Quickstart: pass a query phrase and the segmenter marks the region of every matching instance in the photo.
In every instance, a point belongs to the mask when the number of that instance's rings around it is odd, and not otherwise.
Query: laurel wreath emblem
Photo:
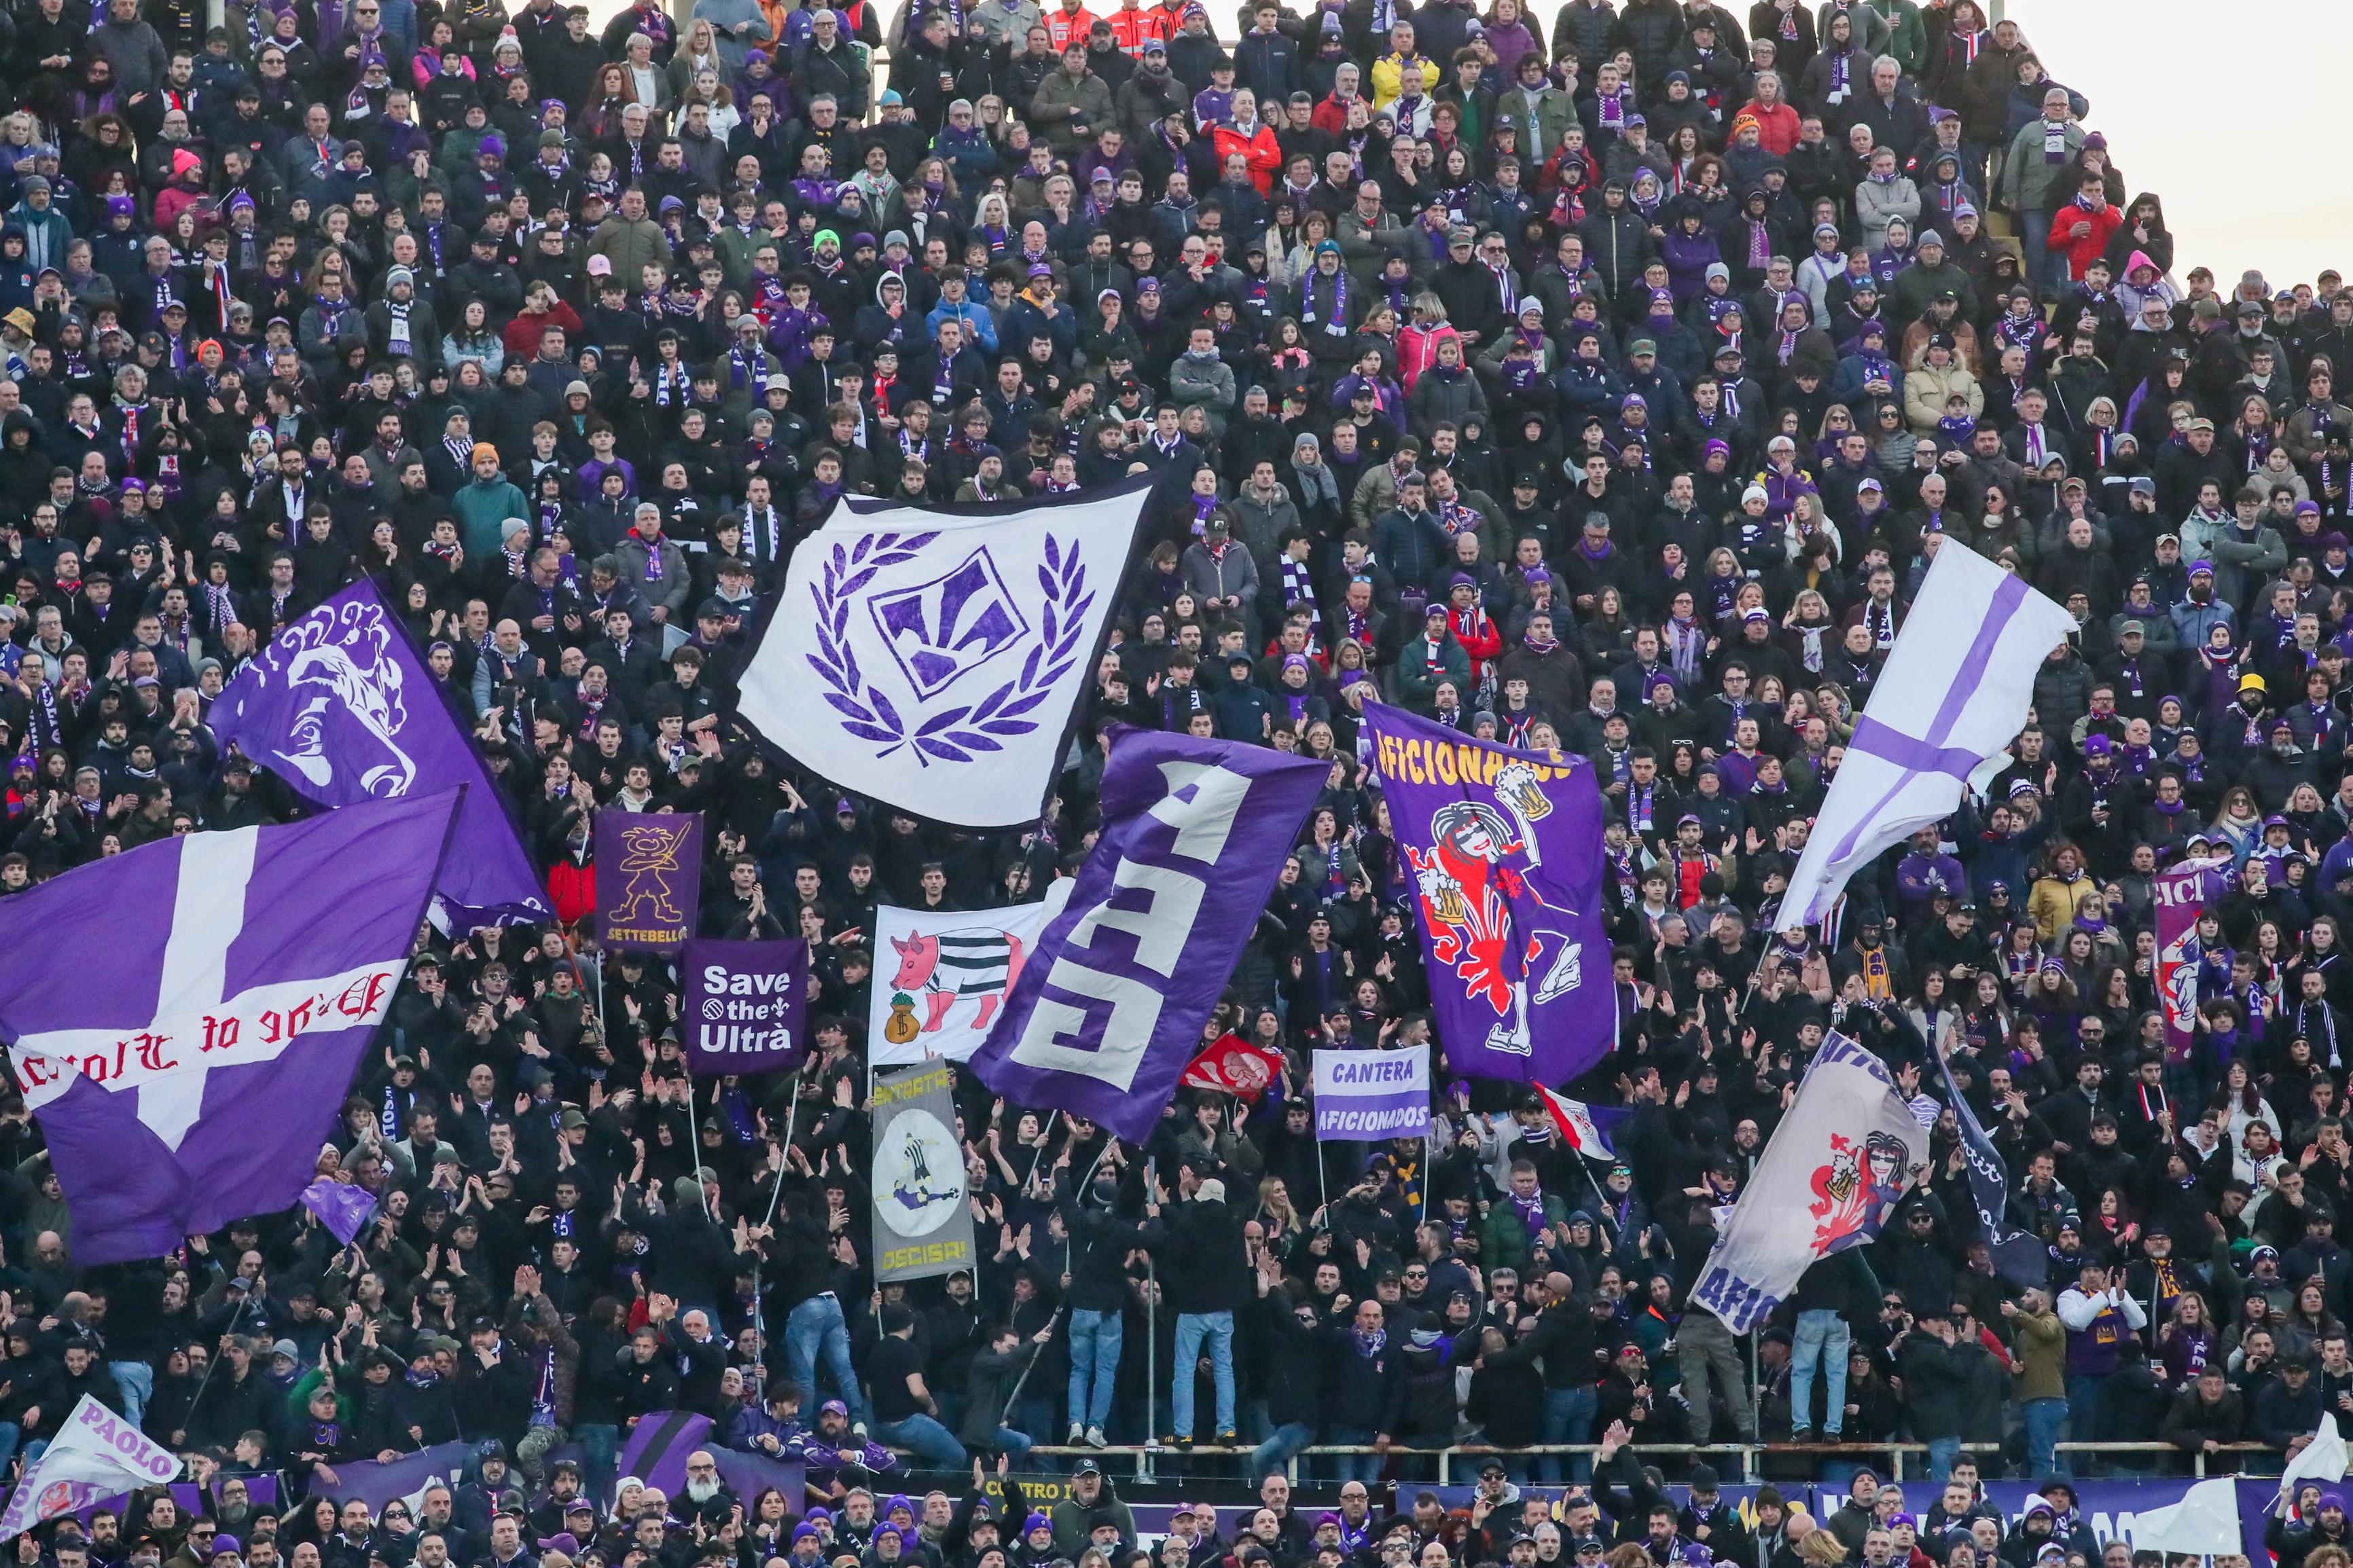
[[[805,657],[828,689],[824,700],[842,716],[842,730],[878,745],[877,760],[910,746],[921,766],[934,761],[971,762],[975,753],[1002,751],[1004,738],[1033,733],[1039,724],[1030,717],[1073,666],[1093,600],[1075,546],[1066,550],[1048,535],[1037,577],[1045,595],[1039,645],[1030,650],[1018,675],[976,703],[958,705],[927,715],[918,712],[913,728],[880,686],[864,679],[848,636],[853,596],[883,570],[913,560],[938,534],[880,534],[833,547],[820,583],[812,584],[818,650]]]

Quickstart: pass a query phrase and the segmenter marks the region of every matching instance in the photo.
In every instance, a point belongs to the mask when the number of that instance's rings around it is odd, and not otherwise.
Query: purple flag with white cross
[[[1202,1032],[1330,771],[1328,763],[1262,747],[1117,726],[1101,783],[1102,830],[1064,909],[1048,923],[972,1066],[991,1089],[1028,1108],[1060,1110],[1093,1121],[1129,1142],[1141,1142],[1155,1125],[1200,1043]]]
[[[73,1212],[76,1262],[87,1265],[155,1257],[236,1218],[290,1206],[312,1178],[321,1141],[332,1133],[347,1083],[398,986],[461,809],[461,791],[346,807],[301,823],[172,837],[76,869],[0,903],[0,953],[73,953],[73,962],[0,964],[0,1028]]]
[[[326,807],[429,795],[466,785],[457,842],[438,890],[453,927],[546,920],[553,912],[542,883],[463,723],[373,581],[363,577],[288,626],[226,685],[208,717],[217,739],[277,775],[301,797]]]

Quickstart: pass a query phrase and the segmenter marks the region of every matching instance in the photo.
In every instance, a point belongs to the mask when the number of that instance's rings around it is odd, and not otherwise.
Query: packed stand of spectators
[[[726,0],[590,19],[548,0],[263,0],[210,30],[185,0],[19,0],[0,26],[0,895],[160,837],[287,819],[292,794],[213,741],[206,708],[260,643],[364,572],[385,582],[546,868],[559,925],[427,936],[323,1162],[381,1195],[379,1217],[347,1248],[301,1212],[248,1221],[150,1263],[85,1269],[29,1112],[0,1106],[0,1447],[21,1463],[94,1391],[218,1479],[314,1476],[459,1437],[480,1448],[463,1486],[367,1517],[301,1506],[284,1526],[293,1568],[586,1557],[949,1564],[1124,1562],[1134,1523],[1088,1463],[1051,1518],[982,1520],[987,1484],[892,1510],[898,1473],[958,1473],[976,1456],[1163,1439],[1252,1481],[1318,1441],[1343,1511],[1312,1529],[1281,1501],[1257,1551],[1324,1568],[1429,1544],[1366,1533],[1366,1484],[1465,1438],[1504,1449],[1491,1488],[1573,1475],[1662,1568],[1696,1526],[1660,1509],[1630,1441],[1923,1442],[1933,1474],[2063,1469],[2055,1441],[2158,1436],[2220,1466],[2353,1409],[2343,1090],[2353,979],[2338,922],[2353,863],[2343,637],[2353,292],[2180,270],[2158,197],[2126,186],[2082,100],[1975,2],[1677,3],[1246,5],[1223,44],[1202,7],[1001,0],[827,10]],[[960,1084],[979,1268],[876,1289],[870,1249],[867,1027],[877,903],[976,910],[1031,900],[1084,854],[1113,721],[1305,751],[1335,769],[1215,1024],[1287,1053],[1262,1101],[1185,1096],[1142,1149]],[[1121,481],[1166,474],[1053,809],[1022,834],[955,832],[850,796],[764,752],[731,716],[754,605],[844,492],[988,503]],[[1586,1161],[1509,1085],[1447,1082],[1430,1144],[1317,1145],[1304,1099],[1309,1048],[1419,1044],[1432,1030],[1406,868],[1357,745],[1373,694],[1474,733],[1588,756],[1605,789],[1620,1039],[1572,1093],[1628,1110],[1613,1163]],[[1862,874],[1821,927],[1778,933],[1777,897],[1930,560],[1979,550],[2075,611],[2009,763],[1963,812]],[[1827,1027],[1880,1052],[1933,1132],[1934,1164],[1872,1245],[1815,1268],[1751,1351],[1684,1296]],[[801,1078],[689,1085],[667,964],[590,949],[592,810],[710,813],[705,931],[813,938],[812,1057]],[[2037,1562],[2036,1517],[1987,1542],[1962,1486],[1882,1532],[1864,1491],[1815,1536],[1757,1514],[1751,1563]],[[618,1447],[642,1415],[705,1413],[729,1445],[807,1459],[812,1497],[613,1494]],[[272,1568],[278,1524],[230,1489],[194,1531],[164,1502],[28,1539],[51,1560],[218,1564],[205,1529]],[[2230,885],[2201,922],[2194,1047],[2168,1055],[2152,979],[2152,874],[2197,855],[2224,858]],[[2048,1252],[2036,1289],[1995,1274],[1932,1058],[1943,1054],[2011,1170],[2011,1222]],[[1593,1563],[1612,1541],[1580,1507],[1556,1529],[1478,1537],[1469,1560]],[[2342,1509],[2279,1521],[2341,1556]],[[2062,1487],[2060,1548],[2097,1556]],[[1602,1463],[1510,1449],[1601,1441]]]

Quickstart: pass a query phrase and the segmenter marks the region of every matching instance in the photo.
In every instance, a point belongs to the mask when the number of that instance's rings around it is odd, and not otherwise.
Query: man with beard
[[[682,1496],[672,1502],[672,1510],[681,1521],[690,1526],[701,1525],[714,1531],[728,1521],[740,1503],[735,1494],[720,1477],[713,1454],[708,1448],[698,1448],[688,1456],[686,1469],[687,1479]]]

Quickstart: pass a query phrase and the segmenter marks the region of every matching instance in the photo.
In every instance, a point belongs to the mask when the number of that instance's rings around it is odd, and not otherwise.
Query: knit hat
[[[477,156],[489,156],[503,159],[507,152],[507,146],[504,139],[500,133],[493,132],[481,138],[477,149]]]
[[[477,443],[472,449],[471,461],[479,462],[487,458],[494,462],[498,460],[498,453],[496,447],[489,443]]]

